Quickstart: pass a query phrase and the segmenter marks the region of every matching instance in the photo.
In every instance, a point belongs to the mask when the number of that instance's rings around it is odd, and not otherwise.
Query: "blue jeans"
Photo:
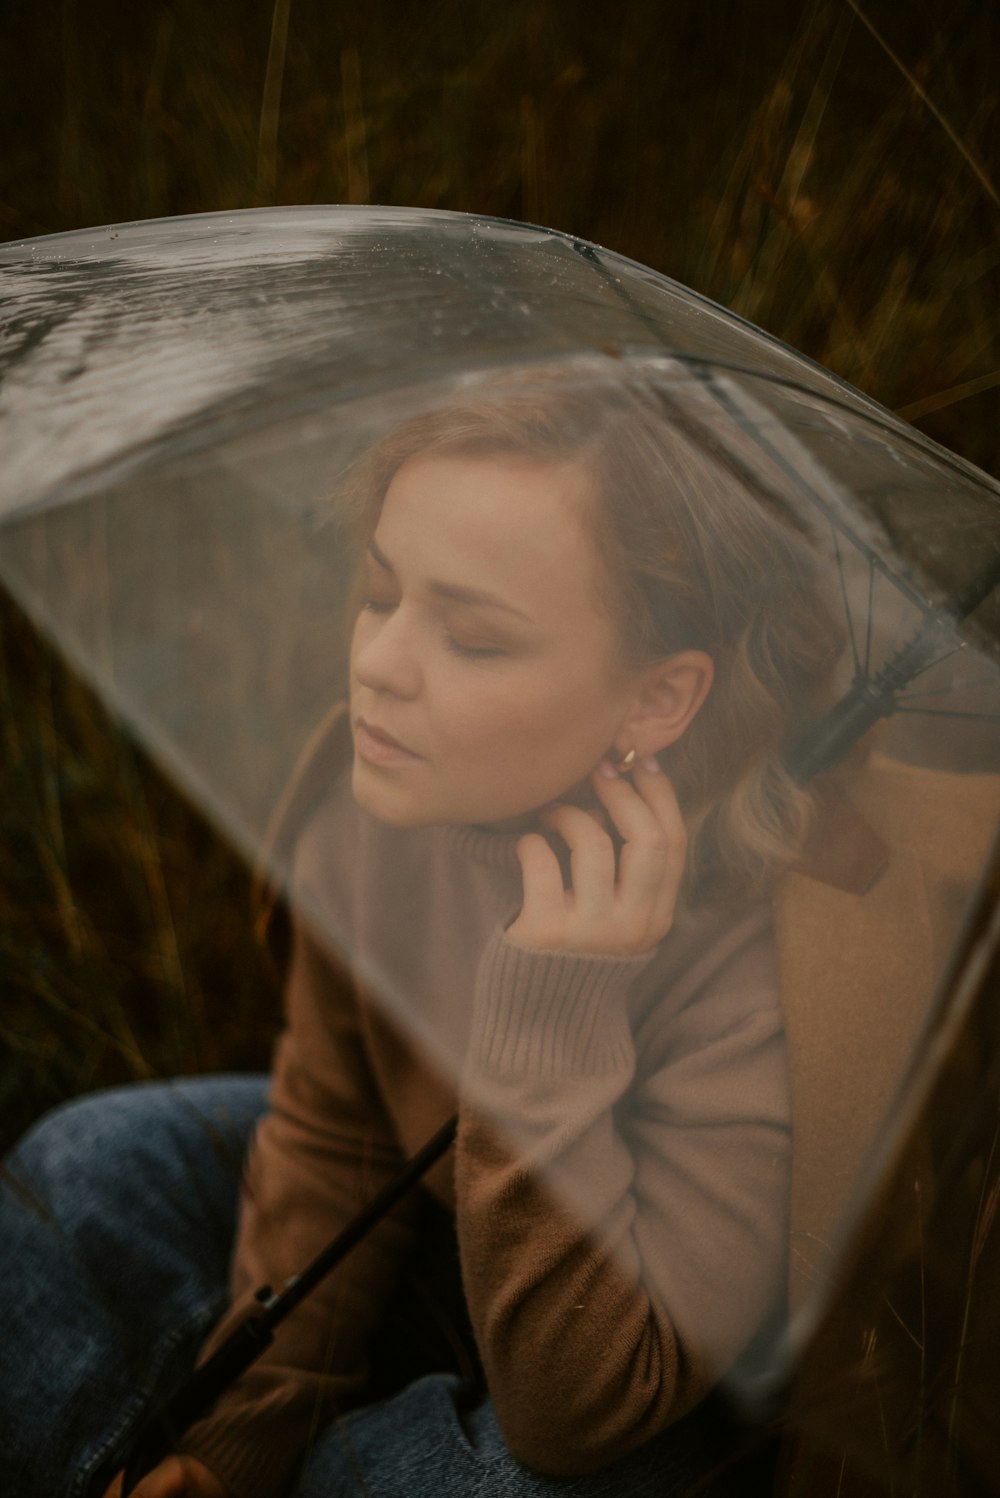
[[[25,1135],[0,1176],[0,1492],[7,1498],[98,1498],[118,1465],[118,1454],[158,1390],[172,1386],[189,1369],[206,1334],[224,1308],[242,1159],[251,1130],[265,1107],[266,1078],[223,1076],[128,1086],[91,1095],[55,1110]],[[366,1493],[379,1498],[631,1498],[764,1493],[768,1484],[742,1467],[711,1478],[733,1435],[710,1402],[643,1448],[595,1474],[573,1479],[542,1478],[519,1465],[507,1451],[488,1397],[454,1374],[430,1374],[407,1384],[393,1396],[343,1417],[320,1435],[294,1490],[303,1498],[338,1498]]]

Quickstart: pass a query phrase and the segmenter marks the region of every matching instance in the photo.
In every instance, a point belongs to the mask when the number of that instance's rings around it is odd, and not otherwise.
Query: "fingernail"
[[[657,773],[661,772],[661,767],[656,757],[651,755],[641,757],[640,762],[643,769],[651,773]]]
[[[606,759],[602,759],[597,768],[597,773],[607,780],[616,779],[620,778],[618,772],[612,763]]]

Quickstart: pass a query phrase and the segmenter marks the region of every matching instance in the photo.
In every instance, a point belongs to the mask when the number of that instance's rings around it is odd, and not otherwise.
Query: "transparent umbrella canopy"
[[[954,989],[944,981],[992,847],[1000,811],[999,486],[799,354],[657,273],[556,231],[460,215],[399,209],[305,208],[196,216],[53,236],[0,248],[4,317],[0,492],[0,581],[155,758],[246,856],[434,1074],[444,1117],[459,1094],[541,1173],[608,1260],[616,1258],[717,1380],[747,1399],[785,1379],[796,1349],[822,1316],[863,1213],[935,1084]],[[629,991],[635,1048],[628,1079],[597,1114],[621,1119],[606,1156],[541,1147],[539,1082],[524,1120],[494,1076],[469,1067],[469,1016],[495,874],[477,864],[452,911],[476,952],[449,966],[424,948],[440,921],[442,840],[458,826],[496,833],[537,808],[509,758],[495,799],[463,799],[461,773],[424,734],[420,690],[391,675],[432,622],[462,652],[468,701],[480,702],[491,671],[501,695],[530,687],[515,658],[534,649],[458,595],[495,585],[521,607],[531,575],[549,565],[555,597],[568,562],[542,555],[545,527],[526,523],[524,483],[503,490],[517,544],[509,553],[485,549],[486,470],[553,472],[539,433],[553,408],[618,432],[600,467],[593,432],[559,440],[604,506],[603,556],[646,523],[638,454],[656,449],[661,502],[685,495],[677,532],[707,606],[697,630],[647,556],[642,606],[680,653],[707,654],[716,666],[694,768],[677,768],[688,828],[706,829],[701,885],[681,905],[716,957],[749,895],[721,877],[721,831],[767,816],[735,808],[736,785],[784,783],[760,908],[782,1017],[786,1113],[707,1061],[710,1102],[685,1076],[719,1052],[722,1018],[656,1030],[649,1014],[673,1000],[637,975]],[[749,744],[715,773],[716,738],[742,735],[729,656],[761,650],[760,620],[780,614],[794,580],[799,611],[771,623],[787,654],[780,743]],[[366,625],[406,629],[385,677],[365,669],[342,715],[358,608]],[[435,479],[424,516],[398,485],[437,456],[449,474],[466,461],[468,529]],[[768,1233],[751,1199],[763,1140],[782,1115],[787,1148],[766,1184]],[[410,740],[425,779],[401,813],[392,787],[414,767],[390,733]],[[320,880],[301,853],[316,825],[332,846]],[[566,839],[548,829],[567,898],[575,888]],[[520,864],[507,867],[507,924],[519,909]],[[807,795],[814,809],[806,843],[788,820]],[[432,572],[438,612],[417,606]],[[654,1104],[645,1082],[662,1072],[669,1084]],[[792,1336],[779,1309],[790,1283]],[[499,715],[494,755],[510,752]],[[618,874],[627,836],[615,829]]]

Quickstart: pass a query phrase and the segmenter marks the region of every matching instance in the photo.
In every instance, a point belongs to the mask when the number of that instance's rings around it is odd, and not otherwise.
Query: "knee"
[[[161,1192],[184,1179],[192,1158],[204,1150],[209,1131],[206,1118],[192,1105],[183,1088],[171,1083],[144,1082],[106,1089],[63,1103],[41,1117],[23,1137],[7,1160],[6,1178],[60,1214],[63,1208],[74,1210],[86,1201],[99,1206],[105,1190],[120,1199],[155,1188]]]
[[[127,1175],[127,1159],[142,1136],[133,1093],[142,1089],[123,1087],[102,1091],[63,1103],[42,1116],[23,1136],[5,1162],[4,1182],[53,1209],[65,1198],[79,1198],[84,1182],[92,1189],[104,1177],[122,1182],[123,1168]]]
[[[199,1199],[214,1218],[235,1208],[241,1165],[251,1129],[265,1106],[266,1078],[226,1076],[137,1083],[96,1092],[56,1107],[31,1128],[9,1157],[3,1179],[6,1185],[63,1221],[98,1216],[110,1204],[142,1214],[154,1200],[172,1211],[182,1211],[182,1202]]]
[[[172,1158],[199,1157],[209,1145],[215,1155],[241,1158],[253,1125],[266,1106],[266,1078],[254,1076],[212,1076],[132,1083],[98,1091],[57,1106],[30,1128],[13,1151],[8,1164],[29,1164],[44,1175],[58,1176],[76,1170],[84,1162],[109,1173],[118,1173],[123,1160],[154,1161],[161,1172]]]

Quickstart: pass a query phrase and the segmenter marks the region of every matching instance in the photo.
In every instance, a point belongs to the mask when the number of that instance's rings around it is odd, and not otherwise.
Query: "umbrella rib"
[[[875,582],[876,573],[872,559],[869,555],[868,562],[869,577],[868,584],[868,591],[864,674],[867,679],[870,667],[873,623],[873,613]]]
[[[916,680],[964,649],[965,641],[960,642],[938,655],[915,671],[910,678],[911,682]]]
[[[905,702],[911,702],[937,696],[948,695],[953,695],[960,692],[968,692],[991,688],[996,691],[1000,683],[995,676],[981,676],[963,681],[959,680],[941,686],[907,694],[905,698],[899,699]]]
[[[853,618],[847,589],[839,535],[831,517],[830,522],[845,616],[849,632],[852,656],[856,676],[860,678],[867,676],[867,651],[864,671],[862,667],[858,650]]]
[[[968,720],[985,723],[1000,723],[1000,713],[980,712],[934,708],[909,707],[901,704],[896,704],[895,712],[915,716],[929,716]]]

